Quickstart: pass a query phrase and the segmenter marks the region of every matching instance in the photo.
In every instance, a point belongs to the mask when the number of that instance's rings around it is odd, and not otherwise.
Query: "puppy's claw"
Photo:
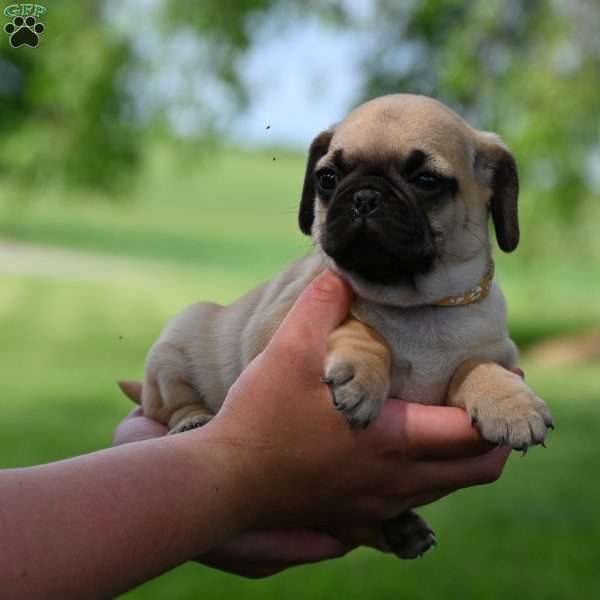
[[[185,419],[180,423],[169,430],[168,435],[173,435],[178,433],[182,433],[188,431],[201,427],[205,425],[212,420],[214,415],[198,415],[193,417]]]

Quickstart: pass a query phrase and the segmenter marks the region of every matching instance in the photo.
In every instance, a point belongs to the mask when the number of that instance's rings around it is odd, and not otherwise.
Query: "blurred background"
[[[591,0],[406,0],[203,0],[197,3],[174,0],[46,0],[40,46],[12,48],[3,30],[0,51],[0,375],[3,388],[0,425],[0,467],[24,466],[58,459],[108,446],[114,426],[131,407],[115,386],[117,378],[142,376],[144,355],[167,319],[198,298],[228,302],[275,273],[311,247],[295,226],[307,145],[312,137],[366,98],[393,92],[424,93],[446,102],[477,127],[498,132],[513,150],[520,165],[522,244],[514,255],[498,257],[498,276],[508,297],[511,333],[520,346],[528,380],[550,404],[557,424],[546,449],[534,448],[525,459],[515,454],[502,480],[491,487],[463,491],[423,511],[438,532],[439,548],[418,562],[404,562],[364,549],[332,563],[298,568],[265,581],[252,582],[189,564],[124,595],[129,599],[210,597],[214,598],[504,598],[517,594],[541,600],[600,598],[600,543],[598,466],[600,363],[600,4]]]

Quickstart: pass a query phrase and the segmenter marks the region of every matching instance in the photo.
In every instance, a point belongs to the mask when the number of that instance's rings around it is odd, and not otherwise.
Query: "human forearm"
[[[38,467],[0,472],[0,586],[7,597],[110,597],[175,566],[221,543],[238,532],[242,512],[232,467],[220,459],[222,448],[210,448],[211,442],[196,433],[146,441]],[[211,461],[196,462],[201,455],[211,456]]]

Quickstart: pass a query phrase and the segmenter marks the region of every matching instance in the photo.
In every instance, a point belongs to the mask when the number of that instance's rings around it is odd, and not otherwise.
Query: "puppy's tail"
[[[142,383],[138,381],[128,380],[122,380],[117,382],[119,387],[124,394],[131,400],[135,403],[139,405],[141,403],[142,389]]]

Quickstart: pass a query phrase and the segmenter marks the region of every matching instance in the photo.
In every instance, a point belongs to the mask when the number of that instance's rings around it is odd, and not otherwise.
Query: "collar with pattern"
[[[495,269],[493,260],[488,270],[478,284],[463,294],[456,296],[448,296],[438,301],[433,303],[433,306],[462,306],[474,303],[487,297],[491,288]]]

